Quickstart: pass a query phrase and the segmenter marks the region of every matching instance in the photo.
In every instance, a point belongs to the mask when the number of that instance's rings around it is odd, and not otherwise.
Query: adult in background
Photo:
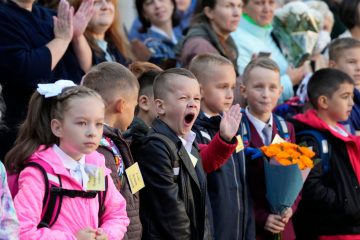
[[[143,42],[148,49],[150,50],[151,54],[149,62],[156,64],[165,69],[177,66],[176,65],[176,59],[174,50],[175,46],[182,37],[183,36],[175,31],[175,27],[178,25],[179,21],[176,15],[176,4],[175,0],[136,0],[136,8],[142,25],[141,32],[145,34]]]
[[[15,140],[18,125],[25,119],[26,108],[31,95],[38,83],[49,83],[61,78],[72,80],[79,83],[83,74],[91,68],[91,50],[83,34],[93,10],[93,0],[84,0],[76,14],[65,0],[60,1],[57,17],[55,12],[35,4],[35,0],[7,0],[0,9],[0,82],[3,88],[3,96],[7,108],[4,118],[6,129],[0,131],[0,158],[3,159]]]
[[[120,11],[118,11],[118,0],[94,0],[94,13],[85,31],[85,36],[91,48],[93,55],[93,59],[92,61],[93,65],[106,61],[119,63],[126,66],[131,62],[132,56],[130,45],[122,27],[122,23],[120,15]],[[70,2],[77,10],[83,0],[71,0]]]
[[[358,40],[360,40],[360,0],[342,0],[342,1],[339,6],[339,16],[344,25],[346,26],[347,30],[339,36],[339,38],[350,37],[352,37]]]
[[[290,98],[294,95],[293,87],[298,85],[301,81],[304,75],[304,71],[303,68],[294,68],[290,66],[279,48],[272,34],[272,23],[276,6],[276,0],[244,0],[244,12],[240,22],[236,31],[231,34],[236,44],[239,54],[237,61],[237,68],[240,74],[243,74],[245,68],[252,58],[257,55],[266,54],[277,63],[280,69],[281,79],[281,84],[283,88],[283,92],[278,102],[282,102]]]
[[[242,0],[203,0],[200,4],[201,11],[195,16],[194,21],[187,34],[177,48],[178,57],[180,62],[183,67],[187,67],[193,57],[199,54],[208,53],[212,53],[219,54],[230,60],[234,65],[237,70],[236,61],[238,57],[237,49],[233,39],[230,35],[231,32],[235,31],[240,20],[242,9]],[[239,102],[239,90],[235,92],[235,98],[234,102]],[[237,82],[239,83],[240,79],[238,77]]]
[[[178,36],[181,36],[186,32],[190,25],[191,19],[195,11],[197,0],[175,0],[176,4],[176,13],[179,20],[180,20],[179,25],[174,28],[174,30]],[[139,18],[139,17],[134,20],[129,33],[129,39],[132,40],[137,39],[141,41],[145,40],[146,34],[140,32],[142,28],[142,24]]]

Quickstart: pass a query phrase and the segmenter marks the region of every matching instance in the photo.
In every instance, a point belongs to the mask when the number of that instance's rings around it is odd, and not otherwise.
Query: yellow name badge
[[[189,154],[191,161],[194,167],[195,167],[198,161],[198,159],[194,156],[191,154]]]
[[[138,163],[136,162],[130,167],[125,170],[128,180],[132,194],[134,194],[138,192],[140,190],[145,187],[145,186]]]
[[[236,149],[236,153],[237,153],[243,150],[244,148],[243,140],[242,139],[240,135],[237,135],[236,138],[238,143]]]
[[[276,134],[272,142],[272,144],[276,144],[284,142],[287,142],[277,134]]]
[[[86,189],[88,191],[105,191],[105,175],[104,170],[105,169],[94,166],[88,167],[90,166],[86,166],[86,168],[88,175],[89,178]],[[89,168],[91,169],[89,172]]]

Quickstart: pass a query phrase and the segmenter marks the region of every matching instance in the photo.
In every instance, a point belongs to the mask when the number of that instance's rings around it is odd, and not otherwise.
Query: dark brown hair
[[[144,14],[144,2],[147,0],[136,0],[136,3],[135,1],[137,11],[141,24],[142,22],[142,26],[139,30],[140,33],[143,33],[147,32],[147,29],[150,28],[151,24],[145,17]],[[176,4],[175,0],[171,0],[174,7],[172,15],[172,27],[176,27],[179,23],[180,21],[178,17],[176,12],[177,12]]]
[[[62,93],[54,97],[46,98],[35,91],[30,100],[26,119],[20,127],[14,147],[7,153],[4,160],[7,169],[13,172],[20,172],[24,167],[24,163],[41,145],[45,145],[45,149],[55,144],[58,144],[59,140],[52,132],[50,124],[52,119],[57,119],[62,120],[66,111],[68,110],[70,101],[76,98],[81,98],[91,96],[97,97],[102,101],[100,95],[91,89],[81,86],[76,86],[72,87],[68,87],[63,89]]]

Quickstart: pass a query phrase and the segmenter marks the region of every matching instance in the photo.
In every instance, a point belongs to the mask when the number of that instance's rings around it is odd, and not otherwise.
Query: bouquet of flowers
[[[290,64],[295,67],[299,67],[307,60],[308,60],[316,45],[320,29],[320,25],[322,17],[319,12],[311,8],[306,4],[300,1],[294,1],[296,2],[291,2],[276,10],[273,25],[274,27],[273,32],[278,40],[283,53]]]
[[[266,185],[266,197],[273,213],[280,215],[293,205],[297,197],[303,186],[305,180],[314,164],[312,158],[316,155],[313,151],[306,147],[286,142],[282,142],[278,143],[274,143],[268,146],[264,146],[260,149],[267,158],[264,162],[264,166]],[[281,234],[275,235],[275,239],[281,239]]]

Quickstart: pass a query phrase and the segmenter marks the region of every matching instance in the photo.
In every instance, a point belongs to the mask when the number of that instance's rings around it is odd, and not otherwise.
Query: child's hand
[[[93,240],[97,239],[96,236],[96,231],[97,233],[96,229],[90,228],[91,227],[87,227],[85,228],[84,228],[78,231],[75,236],[77,240]]]
[[[292,216],[293,214],[292,208],[288,208],[283,212],[282,216],[282,220],[285,224],[288,223],[288,222]]]
[[[275,234],[284,231],[285,225],[286,224],[282,221],[282,217],[280,215],[270,214],[268,217],[264,227],[264,229],[270,232]]]
[[[96,240],[108,240],[108,238],[106,234],[103,229],[99,228],[97,230],[96,236]]]
[[[241,111],[239,104],[236,104],[231,107],[228,112],[224,112],[223,115],[222,119],[220,123],[220,136],[224,139],[230,142],[233,137],[235,136],[238,131],[240,123],[242,116],[240,109]]]

